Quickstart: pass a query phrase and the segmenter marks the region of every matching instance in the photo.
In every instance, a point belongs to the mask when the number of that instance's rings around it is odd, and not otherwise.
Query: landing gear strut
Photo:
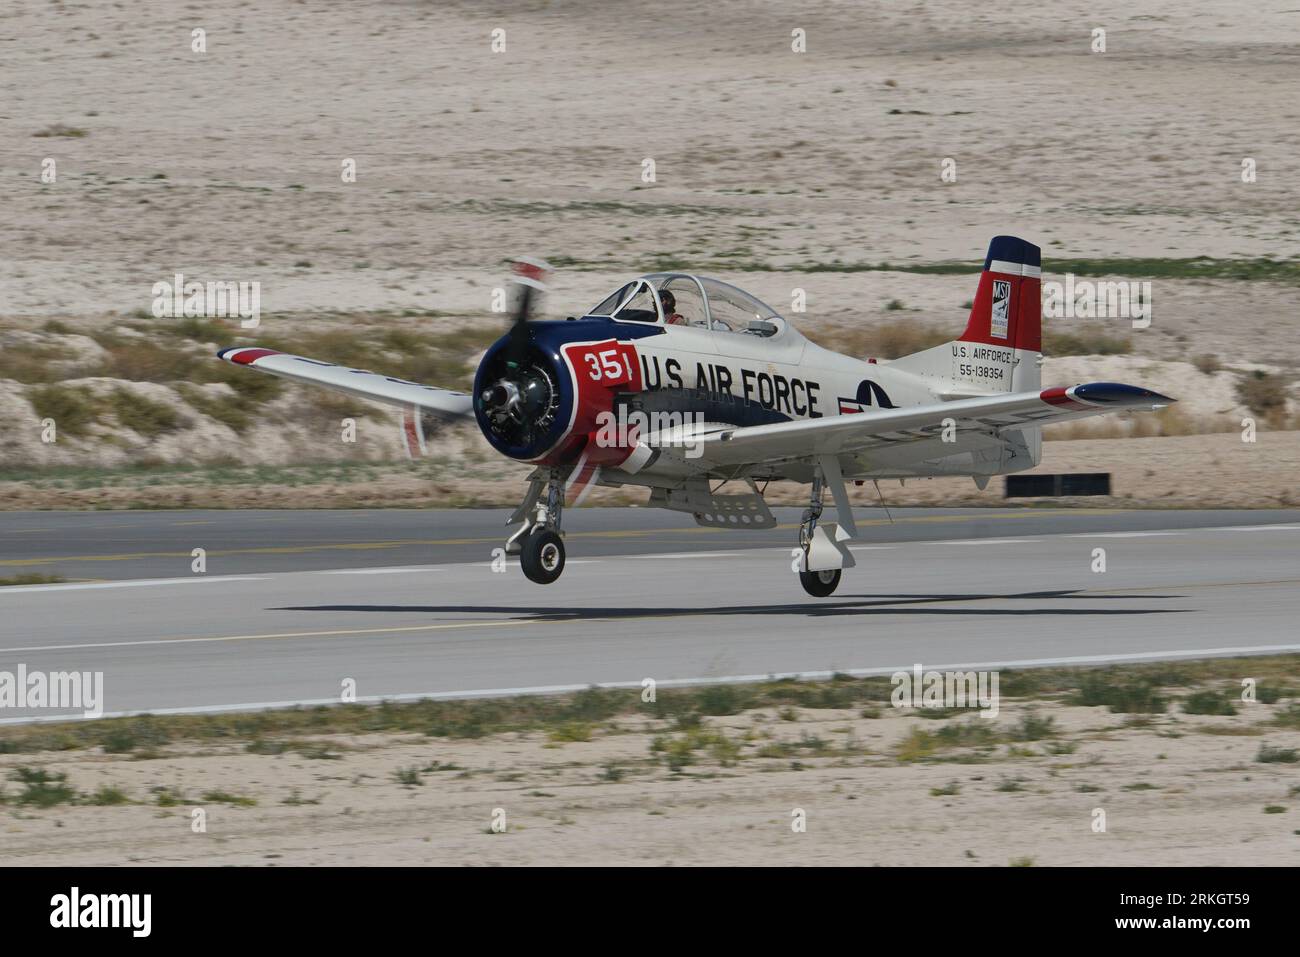
[[[523,520],[523,525],[507,540],[506,555],[519,555],[522,571],[528,579],[539,584],[551,584],[559,578],[565,566],[565,550],[560,525],[564,499],[564,487],[562,475],[553,468],[543,476],[536,476],[531,480],[528,495],[507,521],[511,524]]]
[[[834,456],[825,456],[819,459],[814,470],[809,506],[803,514],[799,534],[800,556],[797,568],[801,585],[807,593],[815,597],[826,597],[832,594],[840,583],[843,568],[852,567],[856,564],[846,544],[856,536],[856,529],[838,461]],[[818,523],[823,511],[823,496],[828,486],[835,500],[839,522],[820,528]]]

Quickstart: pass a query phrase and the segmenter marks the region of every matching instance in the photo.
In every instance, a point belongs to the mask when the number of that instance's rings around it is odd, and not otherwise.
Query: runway
[[[73,582],[190,576],[194,548],[204,548],[207,575],[222,575],[487,561],[508,535],[506,509],[390,510],[215,510],[79,512],[0,512],[0,579],[23,574],[58,575]],[[1062,532],[1121,532],[1252,524],[1300,523],[1300,510],[1136,510],[1014,507],[1002,508],[855,510],[864,544],[1033,536]],[[685,514],[645,508],[582,508],[565,510],[564,525],[570,560],[668,552],[726,551],[794,545],[801,509],[774,508],[781,525],[766,531],[702,528]]]
[[[638,687],[647,676],[662,683],[757,679],[772,674],[886,673],[915,664],[1002,667],[1300,651],[1300,512],[1179,512],[1051,509],[903,510],[888,525],[879,510],[863,510],[857,565],[829,600],[806,597],[790,569],[793,529],[753,532],[698,530],[689,517],[641,510],[593,510],[566,514],[569,567],[555,586],[535,586],[512,564],[496,573],[490,561],[504,511],[0,513],[0,577],[35,571],[100,581],[0,588],[0,670],[103,672],[105,712],[220,710],[338,701],[345,681],[354,680],[359,699],[539,692],[599,684]],[[71,711],[2,708],[0,722],[51,718]],[[189,573],[193,547],[208,548],[207,574]],[[1097,571],[1097,548],[1105,550],[1105,571]]]

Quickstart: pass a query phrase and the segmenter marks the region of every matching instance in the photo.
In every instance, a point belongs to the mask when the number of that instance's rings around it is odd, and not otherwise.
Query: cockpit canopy
[[[751,335],[763,338],[775,336],[787,327],[785,320],[771,307],[737,287],[715,279],[680,273],[655,273],[629,282],[595,306],[586,314],[622,320],[685,326]]]

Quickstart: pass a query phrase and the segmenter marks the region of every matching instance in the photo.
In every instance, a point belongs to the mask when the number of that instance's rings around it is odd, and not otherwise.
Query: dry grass
[[[247,335],[230,321],[198,319],[127,322],[126,333],[91,326],[85,333],[106,351],[101,359],[79,363],[69,361],[66,350],[56,341],[17,344],[0,350],[0,377],[26,384],[47,384],[76,378],[97,377],[166,384],[232,381],[240,391],[251,376],[215,360],[213,348],[234,344],[256,345],[353,367],[369,369],[413,381],[454,387],[467,385],[472,379],[473,359],[504,332],[499,316],[448,329],[419,328],[422,318],[366,317],[344,317],[313,322],[273,322],[264,316],[264,327],[294,328],[293,335]],[[71,333],[66,323],[40,330],[51,337]],[[140,332],[151,338],[128,334]]]
[[[122,388],[117,388],[109,395],[107,404],[122,427],[127,428],[144,437],[151,438],[180,429],[184,423],[183,418],[171,405],[156,401]]]
[[[1236,389],[1238,397],[1245,406],[1271,424],[1281,424],[1285,419],[1290,386],[1289,381],[1281,375],[1265,373],[1261,370],[1256,370],[1245,375],[1238,381]]]
[[[52,384],[29,389],[27,397],[39,419],[53,419],[58,433],[69,436],[80,436],[86,434],[90,427],[99,421],[100,409],[97,401],[88,389],[76,387],[68,387]]]
[[[54,383],[68,377],[63,362],[67,357],[53,344],[18,343],[0,348],[0,379],[11,379],[22,383],[39,384]]]
[[[1042,432],[1045,440],[1075,440],[1140,437],[1181,436],[1232,432],[1241,430],[1240,420],[1231,416],[1193,416],[1184,412],[1177,406],[1171,406],[1154,413],[1124,413],[1045,426]]]
[[[343,418],[367,418],[373,423],[390,419],[362,399],[313,389],[308,398],[270,407],[289,392],[283,380],[218,361],[214,349],[234,343],[255,344],[425,383],[464,388],[471,383],[477,356],[503,332],[500,317],[453,326],[428,315],[372,315],[266,323],[295,330],[292,335],[247,337],[235,321],[194,319],[156,321],[142,316],[105,328],[102,323],[50,320],[35,330],[45,341],[20,342],[0,349],[0,377],[21,383],[39,418],[54,418],[60,438],[85,438],[98,425],[110,431],[128,430],[147,440],[193,428],[206,417],[241,433],[291,414],[302,427],[335,429]],[[154,383],[174,389],[179,399],[151,399],[130,388],[130,383]],[[101,349],[72,352],[62,337],[81,334],[93,340]],[[103,396],[88,385],[65,385],[70,380],[91,378],[117,379]],[[229,391],[202,387],[224,383]]]
[[[956,339],[962,333],[956,328],[927,325],[914,319],[892,319],[860,325],[841,325],[810,333],[810,337],[820,345],[851,356],[893,359],[923,351]],[[1043,353],[1049,356],[1089,355],[1118,355],[1132,353],[1132,345],[1129,339],[1084,326],[1077,326],[1068,330],[1045,327],[1043,335]]]
[[[82,138],[87,135],[87,131],[81,128],[71,126],[61,123],[54,123],[32,134],[35,138],[52,138],[56,137],[75,138]]]
[[[543,731],[555,741],[587,741],[592,730],[618,718],[639,717],[671,722],[672,733],[701,728],[701,718],[732,716],[759,709],[774,711],[801,709],[844,711],[888,706],[894,686],[888,677],[855,678],[839,675],[824,681],[783,680],[659,690],[656,701],[648,704],[626,690],[593,688],[565,695],[325,706],[229,714],[144,716],[15,726],[0,729],[0,752],[9,754],[102,748],[112,753],[150,751],[172,744],[203,742],[253,742],[250,752],[305,736],[412,733],[441,738],[472,739],[508,732]],[[1000,691],[1004,698],[1058,700],[1064,698],[1080,706],[1109,707],[1115,713],[1163,712],[1168,699],[1183,699],[1198,689],[1238,693],[1243,675],[1257,680],[1261,701],[1291,698],[1300,684],[1300,654],[1082,668],[1075,667],[1000,671]],[[996,732],[982,725],[944,723],[935,730],[921,729],[913,740],[926,750],[1050,738],[1058,732],[1051,721],[1029,712],[1014,727]],[[1281,728],[1300,723],[1300,704],[1265,713]],[[932,716],[946,722],[957,713]]]
[[[1048,356],[1103,355],[1120,355],[1132,353],[1132,345],[1130,339],[1112,335],[1103,330],[1080,326],[1076,326],[1068,330],[1047,326],[1043,328],[1042,351]]]
[[[896,319],[859,326],[837,326],[812,332],[809,337],[823,347],[851,356],[863,358],[870,357],[892,359],[912,354],[949,342],[961,334],[950,329],[927,326],[912,319]]]

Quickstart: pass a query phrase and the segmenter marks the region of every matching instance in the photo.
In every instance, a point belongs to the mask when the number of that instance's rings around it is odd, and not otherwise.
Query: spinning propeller
[[[557,392],[544,363],[538,362],[527,325],[531,310],[545,288],[545,281],[551,270],[549,264],[539,259],[521,258],[512,264],[516,308],[506,335],[506,344],[493,360],[484,381],[491,383],[476,396],[493,431],[510,445],[523,445],[551,425]]]

